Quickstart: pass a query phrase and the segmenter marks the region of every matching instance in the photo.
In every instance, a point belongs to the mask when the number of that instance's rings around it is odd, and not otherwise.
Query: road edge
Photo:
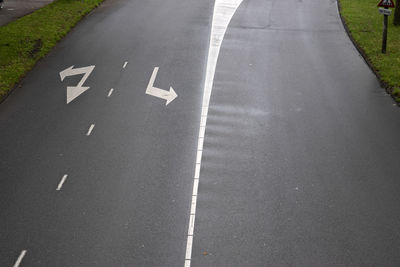
[[[355,47],[366,63],[377,78],[381,86],[392,98],[395,103],[400,107],[400,103],[396,101],[395,97],[392,93],[394,88],[390,87],[382,78],[379,74],[378,70],[377,70],[369,59],[367,55],[360,45],[359,45],[353,37],[344,17],[343,18],[342,12],[342,8],[340,2],[342,0],[337,0],[337,5],[339,16],[342,22],[342,24],[349,38]]]

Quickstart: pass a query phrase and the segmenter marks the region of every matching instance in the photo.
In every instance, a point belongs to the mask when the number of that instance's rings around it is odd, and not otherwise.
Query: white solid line
[[[207,116],[201,116],[200,127],[203,127],[204,126],[205,128],[206,124]]]
[[[196,164],[201,164],[202,152],[200,149],[198,152],[197,150]]]
[[[193,215],[191,214],[195,214],[196,210],[197,198],[197,196],[192,196],[192,201],[190,214]]]
[[[195,173],[194,178],[197,179],[200,177],[200,172],[201,164],[199,163],[200,164],[196,164],[195,171]]]
[[[208,108],[202,108],[202,111],[201,116],[203,116],[207,117],[208,112]],[[204,99],[204,96],[203,97]]]
[[[109,91],[108,95],[106,96],[109,97],[110,97],[114,90],[112,87]]]
[[[68,176],[66,173],[62,178],[58,185],[57,189],[55,190],[60,191],[64,183]]]
[[[193,189],[192,196],[193,199],[193,196],[197,196],[198,191],[199,179],[194,179]],[[192,201],[193,203],[193,200]]]
[[[93,128],[94,130],[95,124],[91,124],[91,125],[86,135],[88,136],[91,135]]]
[[[191,263],[191,259],[195,219],[197,200],[202,154],[208,112],[217,61],[221,45],[227,28],[232,17],[243,0],[215,0],[212,22],[206,73],[203,95],[200,124],[196,160],[196,165],[193,185],[193,189],[190,214],[190,218],[188,228],[187,244],[186,245],[185,267],[190,267]]]
[[[127,65],[128,63],[126,60],[123,65],[124,70]]]
[[[196,214],[191,214],[190,216],[189,225],[188,232],[188,236],[193,236],[194,231],[195,215]]]
[[[190,266],[190,262],[192,250],[193,236],[188,236],[187,241],[186,254],[185,259],[186,257],[185,267],[189,267]],[[189,261],[188,263],[186,262]]]
[[[22,250],[18,258],[13,267],[19,267],[19,266],[21,263],[27,251],[26,250]]]
[[[202,151],[203,149],[204,138],[199,138],[198,141],[198,151]]]
[[[199,136],[200,138],[204,138],[205,132],[205,126],[201,126],[200,129]]]

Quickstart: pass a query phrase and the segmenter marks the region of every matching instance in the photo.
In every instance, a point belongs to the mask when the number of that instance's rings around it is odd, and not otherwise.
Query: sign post
[[[378,5],[378,7],[382,7],[384,8],[379,8],[379,12],[383,14],[384,16],[384,25],[383,29],[382,46],[382,53],[386,54],[387,40],[387,36],[388,18],[389,14],[390,16],[391,10],[389,10],[389,8],[393,8],[394,6],[393,0],[381,0]]]
[[[387,35],[388,19],[388,15],[385,15],[384,13],[384,23],[383,30],[382,47],[382,53],[386,54],[387,40]],[[388,9],[386,6],[385,9]]]

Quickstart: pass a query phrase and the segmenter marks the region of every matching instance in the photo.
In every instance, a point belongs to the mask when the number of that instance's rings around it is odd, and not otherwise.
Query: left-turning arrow
[[[66,101],[67,105],[69,103],[84,92],[90,88],[91,87],[87,87],[83,86],[84,83],[91,73],[95,67],[94,65],[90,66],[79,68],[75,68],[74,70],[74,66],[70,66],[70,67],[64,70],[59,73],[60,75],[61,81],[63,81],[65,77],[70,76],[72,76],[80,74],[84,74],[84,75],[80,81],[77,85],[78,86],[68,86],[67,89],[67,94]]]

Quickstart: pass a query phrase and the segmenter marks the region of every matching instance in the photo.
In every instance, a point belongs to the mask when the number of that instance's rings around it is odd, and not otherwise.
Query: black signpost
[[[387,35],[388,21],[388,17],[391,13],[391,9],[390,11],[389,8],[393,8],[394,6],[393,0],[381,0],[378,5],[378,7],[382,7],[378,11],[384,15],[384,25],[383,29],[382,46],[382,53],[386,54],[387,40]]]
[[[384,25],[383,30],[382,47],[382,53],[386,53],[387,41],[387,35],[388,19],[388,15],[384,14]],[[386,6],[385,9],[388,9]]]

